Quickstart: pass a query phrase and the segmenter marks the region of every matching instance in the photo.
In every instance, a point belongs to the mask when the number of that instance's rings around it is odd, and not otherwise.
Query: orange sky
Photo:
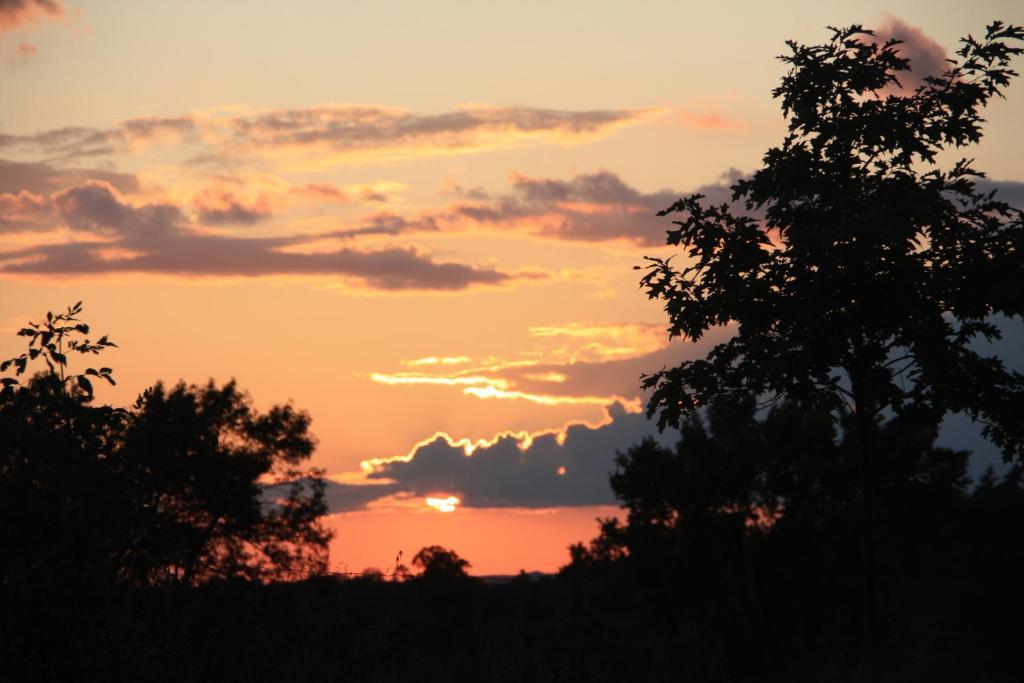
[[[17,352],[16,328],[49,310],[84,299],[86,319],[121,345],[109,358],[120,383],[99,393],[101,400],[125,404],[154,381],[238,379],[260,407],[289,400],[311,413],[320,445],[313,461],[332,477],[332,566],[388,568],[399,549],[410,556],[424,544],[448,545],[472,562],[477,574],[554,569],[567,560],[566,545],[595,534],[594,517],[614,512],[606,478],[614,454],[653,430],[639,415],[638,376],[706,349],[667,343],[663,314],[638,290],[636,266],[644,255],[664,255],[665,221],[652,214],[691,190],[722,198],[730,181],[755,168],[765,149],[781,140],[785,125],[769,93],[783,71],[775,58],[789,38],[811,43],[826,38],[825,25],[858,21],[906,39],[923,65],[993,18],[1024,24],[1024,6],[1017,2],[751,3],[746,7],[677,3],[379,3],[146,3],[0,3],[0,357]],[[968,154],[997,181],[1024,181],[1019,166],[1024,100],[1014,87],[989,109],[985,143]],[[454,512],[438,512],[423,501],[431,493],[460,497]],[[367,506],[366,482],[386,488]]]

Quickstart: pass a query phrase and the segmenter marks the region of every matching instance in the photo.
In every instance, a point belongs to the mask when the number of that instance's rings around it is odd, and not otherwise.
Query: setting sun
[[[444,513],[454,512],[461,501],[458,497],[452,496],[442,498],[438,497],[428,497],[424,500],[428,506]]]

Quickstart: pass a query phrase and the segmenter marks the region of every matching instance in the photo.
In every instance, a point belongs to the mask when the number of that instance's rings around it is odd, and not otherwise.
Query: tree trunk
[[[874,674],[877,654],[877,629],[874,526],[874,474],[870,441],[873,416],[868,406],[870,401],[864,400],[864,390],[858,386],[854,391],[856,408],[857,441],[859,450],[861,501],[861,526],[863,601],[862,625],[863,631],[863,676],[866,683],[871,683],[875,678]]]

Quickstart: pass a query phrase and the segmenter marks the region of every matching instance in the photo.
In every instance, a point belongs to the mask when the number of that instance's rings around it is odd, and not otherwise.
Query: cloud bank
[[[512,176],[513,192],[494,199],[458,203],[449,209],[449,217],[507,229],[524,229],[536,235],[555,239],[588,242],[627,240],[642,246],[664,245],[670,221],[655,214],[674,203],[683,193],[667,189],[651,193],[644,193],[628,185],[617,175],[607,170],[595,173],[578,175],[569,180],[529,177],[516,174]],[[731,197],[730,186],[743,176],[737,169],[729,169],[717,181],[692,190],[705,195],[710,203],[728,202]],[[472,190],[472,196],[481,197],[480,189]]]
[[[180,207],[169,203],[133,204],[108,181],[90,180],[51,195],[49,199],[24,191],[0,195],[0,226],[16,224],[17,229],[51,225],[53,219],[83,238],[59,244],[45,244],[0,252],[0,272],[11,274],[74,275],[127,272],[201,276],[241,276],[298,275],[339,276],[377,290],[460,290],[477,285],[500,285],[516,279],[536,279],[544,276],[537,272],[515,274],[453,262],[439,262],[411,247],[395,247],[366,251],[346,247],[321,251],[288,251],[322,239],[323,235],[298,235],[260,238],[228,237],[196,230]]]
[[[440,434],[419,444],[408,456],[386,460],[367,461],[364,465],[370,479],[390,482],[397,490],[418,496],[443,493],[456,495],[466,507],[515,507],[536,508],[614,504],[608,478],[614,467],[614,454],[651,435],[666,444],[674,443],[678,435],[668,430],[662,435],[642,413],[629,412],[617,402],[608,408],[608,421],[598,427],[574,423],[560,433],[554,432],[531,435],[501,435],[491,443],[477,447],[467,456],[467,445]]]

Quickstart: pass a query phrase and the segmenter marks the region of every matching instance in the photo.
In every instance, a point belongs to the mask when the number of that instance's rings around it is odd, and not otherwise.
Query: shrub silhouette
[[[421,578],[428,580],[448,580],[462,578],[469,576],[466,571],[471,565],[468,561],[460,557],[456,552],[436,545],[421,548],[412,559],[412,565],[419,568]]]

